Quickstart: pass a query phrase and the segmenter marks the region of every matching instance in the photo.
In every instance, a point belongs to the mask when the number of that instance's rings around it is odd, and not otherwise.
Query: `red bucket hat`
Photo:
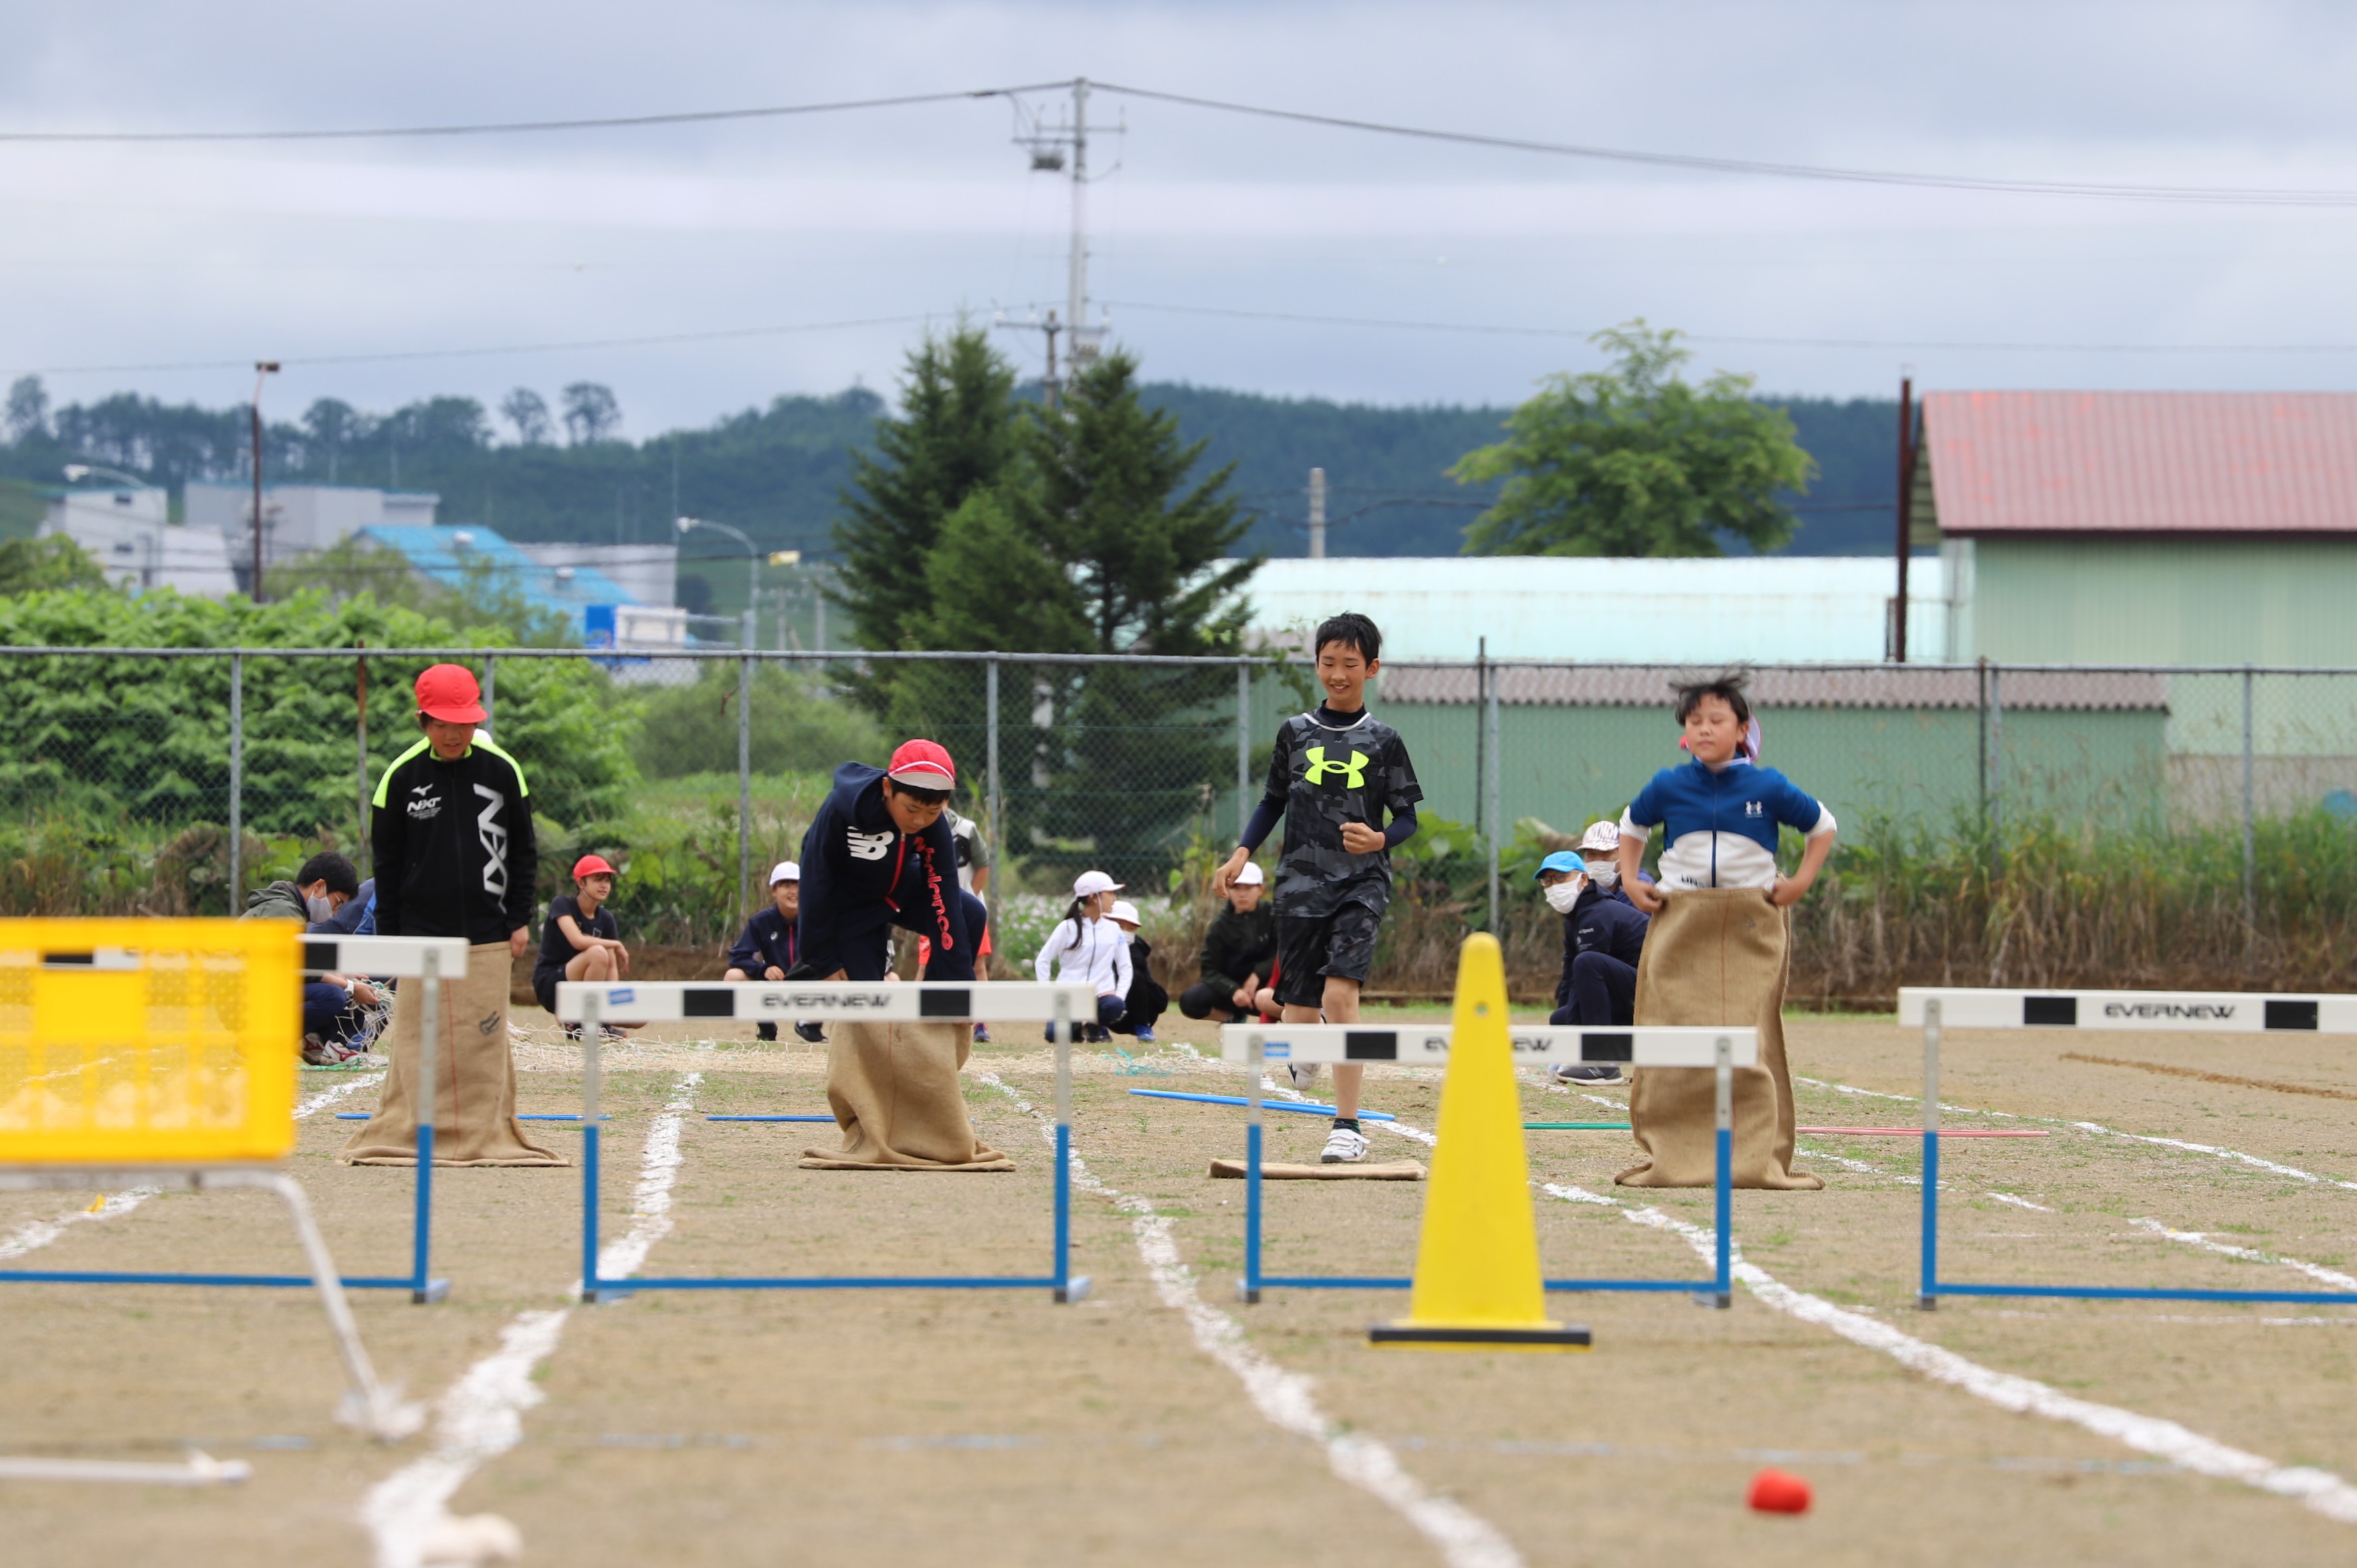
[[[482,724],[488,716],[480,703],[480,689],[474,675],[463,666],[447,663],[431,666],[420,673],[414,684],[416,709],[431,718],[452,724]]]
[[[925,789],[952,790],[956,781],[953,762],[945,748],[929,740],[914,739],[903,743],[892,755],[886,774],[895,783]]]
[[[598,854],[591,854],[580,858],[572,868],[571,875],[576,881],[591,875],[602,874],[619,875],[617,869]]]

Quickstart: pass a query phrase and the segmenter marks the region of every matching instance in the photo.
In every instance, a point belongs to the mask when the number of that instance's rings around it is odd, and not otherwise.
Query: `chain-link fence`
[[[838,760],[877,760],[903,733],[925,732],[952,749],[961,770],[959,810],[980,822],[1000,893],[1053,894],[1083,867],[1106,869],[1144,900],[1185,891],[1258,797],[1275,723],[1318,697],[1306,665],[1281,658],[1173,659],[723,650],[648,659],[583,650],[22,648],[0,650],[0,912],[221,913],[320,846],[348,850],[366,871],[367,797],[390,761],[417,740],[407,686],[425,663],[451,658],[478,671],[499,741],[524,762],[542,828],[544,889],[554,891],[577,849],[632,856],[629,915],[663,940],[705,943],[739,921],[772,860],[791,857]],[[1843,822],[1844,867],[1964,850],[1998,878],[2013,848],[2033,839],[2202,862],[2249,948],[2343,862],[2357,814],[2357,670],[2062,669],[1990,665],[1761,667],[1751,673],[1768,762],[1824,800]],[[1679,761],[1668,667],[1480,664],[1387,666],[1374,702],[1406,740],[1424,785],[1426,822],[1402,870],[1452,931],[1469,922],[1544,943],[1523,864],[1560,834],[1616,812],[1652,771]]]

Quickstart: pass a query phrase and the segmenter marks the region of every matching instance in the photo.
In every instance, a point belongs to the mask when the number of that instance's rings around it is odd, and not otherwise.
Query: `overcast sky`
[[[2260,207],[1950,191],[1657,169],[1268,122],[1103,92],[1092,119],[1127,126],[1092,149],[1090,295],[1153,379],[1394,403],[1514,402],[1547,371],[1594,365],[1581,333],[1637,316],[1695,334],[1701,367],[1755,371],[1766,391],[1889,395],[1905,366],[1929,387],[2348,388],[2357,369],[2357,6],[2324,5],[1536,4],[834,5],[410,0],[401,5],[18,0],[0,11],[0,131],[227,130],[402,125],[771,105],[1091,79],[1315,113],[1524,138],[1781,162],[2045,180],[2341,190],[2348,205]],[[126,390],[221,404],[250,394],[250,371],[105,368],[284,359],[270,403],[287,414],[322,394],[380,409],[425,394],[607,381],[639,437],[793,393],[890,386],[925,321],[1021,319],[1064,298],[1071,183],[1028,167],[1006,100],[779,120],[431,141],[135,146],[0,144],[0,376],[40,371],[59,402]],[[809,328],[671,344],[323,360],[780,328]],[[1444,331],[1200,313],[1234,312],[1513,329]],[[999,339],[1036,371],[1040,335],[1009,329]]]

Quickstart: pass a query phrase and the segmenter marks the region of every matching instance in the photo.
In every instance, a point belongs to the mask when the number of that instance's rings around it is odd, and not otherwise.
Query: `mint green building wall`
[[[2165,542],[1984,539],[1970,540],[1969,607],[1956,652],[1962,660],[2083,664],[2357,666],[2357,540]]]

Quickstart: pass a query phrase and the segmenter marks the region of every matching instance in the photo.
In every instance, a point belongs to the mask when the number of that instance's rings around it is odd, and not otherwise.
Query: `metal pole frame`
[[[1502,806],[1502,741],[1500,711],[1498,673],[1490,670],[1485,702],[1480,722],[1485,725],[1485,754],[1489,760],[1486,781],[1487,793],[1484,813],[1487,828],[1487,930],[1503,940],[1500,923],[1500,845]]]
[[[495,728],[496,654],[487,650],[482,657],[483,676],[480,686],[480,701],[485,713],[484,728]]]
[[[988,827],[988,842],[994,853],[1002,856],[1006,854],[1003,829],[1004,802],[1000,759],[1000,667],[997,660],[985,660],[986,730],[985,816]]]
[[[752,699],[754,661],[749,653],[740,657],[738,689],[738,751],[737,765],[739,789],[739,908],[748,906],[753,893],[751,778],[750,758],[751,727],[750,707]]]
[[[2246,937],[2246,958],[2255,951],[2256,939],[2255,812],[2255,735],[2254,670],[2246,665],[2242,674],[2242,898]]]
[[[1236,797],[1237,820],[1234,841],[1240,844],[1251,816],[1250,771],[1251,733],[1250,727],[1251,671],[1249,664],[1238,663],[1236,670]]]
[[[1723,1037],[1717,1043],[1718,1060],[1715,1069],[1716,1111],[1714,1202],[1716,1220],[1713,1277],[1707,1281],[1615,1278],[1548,1278],[1542,1286],[1548,1293],[1670,1293],[1688,1294],[1698,1305],[1724,1310],[1732,1305],[1732,1041]],[[1268,1288],[1324,1289],[1412,1289],[1413,1277],[1309,1274],[1271,1275],[1265,1271],[1263,1252],[1265,1228],[1262,1197],[1264,1036],[1256,1032],[1248,1036],[1244,1272],[1236,1287],[1239,1301],[1255,1305]],[[1649,1069],[1653,1071],[1700,1069]]]
[[[584,999],[580,1027],[584,1047],[582,1128],[584,1133],[581,1301],[592,1305],[618,1301],[645,1290],[964,1289],[1047,1289],[1056,1304],[1077,1304],[1090,1294],[1092,1280],[1071,1270],[1071,1050],[1074,1032],[1070,998],[1057,997],[1050,1029],[1057,1054],[1056,1109],[1053,1176],[1054,1230],[1050,1273],[1045,1276],[941,1275],[832,1275],[741,1277],[635,1276],[606,1280],[598,1273],[600,1180],[599,1069],[600,1004],[594,991]]]
[[[242,795],[243,765],[242,703],[243,652],[231,652],[230,682],[228,814],[228,877],[230,902],[229,915],[233,918],[242,912],[243,887]]]
[[[2357,1292],[2255,1291],[2186,1288],[2012,1284],[1943,1281],[1938,1275],[1938,1195],[1940,1176],[1939,1099],[1942,1003],[1936,998],[1925,999],[1922,1182],[1919,1310],[1934,1311],[1941,1296],[2301,1304],[2306,1305],[2357,1305]]]

